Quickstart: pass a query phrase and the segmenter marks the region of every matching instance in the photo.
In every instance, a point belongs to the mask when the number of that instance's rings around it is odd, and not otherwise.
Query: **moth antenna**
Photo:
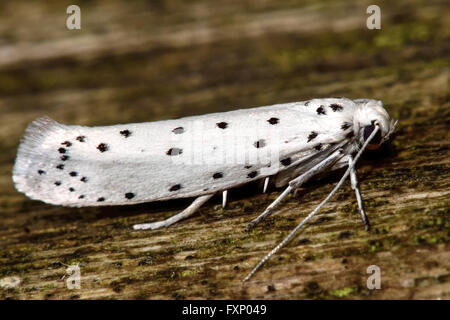
[[[266,193],[269,181],[270,178],[268,177],[266,177],[264,182],[263,193]]]
[[[258,271],[261,266],[273,255],[278,252],[281,248],[293,238],[300,228],[314,216],[329,200],[338,190],[342,185],[347,177],[349,176],[351,171],[355,165],[362,153],[378,131],[379,129],[379,125],[375,125],[375,128],[370,135],[356,155],[351,165],[350,164],[346,171],[340,180],[333,189],[328,195],[308,216],[291,231],[287,237],[266,255],[252,270],[242,281],[244,282],[248,280],[252,275]]]
[[[222,207],[225,208],[227,202],[227,198],[228,190],[224,190],[222,195],[223,195],[222,203]]]

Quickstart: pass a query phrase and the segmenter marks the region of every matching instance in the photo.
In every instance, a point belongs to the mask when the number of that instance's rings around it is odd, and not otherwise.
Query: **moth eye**
[[[380,144],[381,142],[381,131],[380,128],[370,142],[369,145],[376,146]],[[373,125],[365,126],[364,129],[364,141],[366,141],[375,129],[375,125],[371,124]]]

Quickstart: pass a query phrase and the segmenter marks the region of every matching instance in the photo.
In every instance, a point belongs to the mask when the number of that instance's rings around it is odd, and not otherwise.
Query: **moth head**
[[[379,128],[375,135],[367,146],[367,149],[372,150],[376,149],[384,142],[389,139],[390,136],[394,131],[398,121],[394,121],[385,110],[381,101],[369,99],[358,99],[353,101],[358,105],[355,115],[354,121],[355,129],[359,131],[360,143],[362,144],[368,139],[377,126]]]

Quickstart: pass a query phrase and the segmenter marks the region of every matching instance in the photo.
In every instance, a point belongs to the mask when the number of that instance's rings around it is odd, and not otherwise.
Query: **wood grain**
[[[367,0],[352,5],[343,1],[216,1],[168,1],[109,1],[81,2],[82,31],[70,31],[65,28],[65,6],[59,1],[32,3],[25,1],[2,1],[0,13],[0,252],[0,298],[21,299],[445,299],[450,299],[450,239],[449,198],[450,189],[449,112],[449,8],[439,1],[408,1],[382,2],[382,30],[367,30],[365,26]],[[361,223],[354,196],[348,182],[303,232],[275,256],[246,284],[241,283],[247,272],[326,196],[338,179],[339,172],[307,184],[285,202],[278,212],[250,233],[243,232],[246,224],[263,210],[280,192],[272,187],[266,195],[257,184],[229,191],[229,206],[222,210],[219,198],[213,198],[193,217],[165,230],[135,233],[132,224],[161,219],[173,215],[189,203],[190,199],[125,207],[73,209],[48,205],[28,199],[13,188],[11,173],[17,147],[26,125],[37,117],[47,115],[66,124],[97,125],[149,121],[328,96],[363,97],[381,99],[392,116],[400,121],[393,141],[377,152],[366,154],[357,168],[372,230],[366,233]],[[65,264],[81,264],[81,290],[68,290],[61,279],[65,273]],[[366,286],[368,265],[378,265],[381,269],[381,290],[369,290]],[[21,282],[13,288],[6,288],[12,277]]]

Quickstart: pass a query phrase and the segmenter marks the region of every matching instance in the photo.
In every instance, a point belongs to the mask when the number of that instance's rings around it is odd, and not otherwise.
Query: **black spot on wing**
[[[181,189],[181,185],[180,184],[176,184],[176,185],[171,186],[169,190],[169,191],[173,192]]]
[[[321,105],[320,107],[316,109],[317,114],[320,115],[326,115],[326,112],[324,106]]]
[[[213,175],[214,180],[215,179],[219,179],[223,177],[223,173],[219,172],[215,173]]]
[[[103,153],[104,152],[108,150],[109,149],[108,145],[104,143],[100,143],[97,147],[98,150]]]
[[[166,153],[167,155],[172,156],[179,155],[183,153],[182,149],[178,148],[170,148]]]
[[[37,171],[39,175],[42,175],[46,173],[44,170],[39,170]]]
[[[64,148],[60,148],[59,147],[58,152],[62,154],[66,153],[66,149]]]
[[[77,198],[80,199],[84,199],[85,197],[85,195],[81,195]]]
[[[329,106],[334,112],[338,111],[339,112],[343,110],[343,107],[341,105],[337,104],[332,104]]]
[[[74,192],[76,190],[74,188],[70,187],[69,190],[70,192]]]
[[[78,175],[78,173],[74,171],[73,171],[68,174],[73,177],[74,177]]]
[[[65,155],[64,155],[59,158],[63,161],[65,161],[69,159],[69,156]]]
[[[128,129],[120,131],[120,134],[126,138],[129,138],[127,137],[131,136],[132,132],[129,130]]]
[[[220,123],[216,123],[217,127],[219,127],[221,129],[226,129],[228,127],[228,123],[226,122],[218,122]]]
[[[322,148],[322,144],[320,143],[315,146],[314,147],[315,150],[320,151]]]
[[[130,192],[129,192],[125,194],[125,198],[127,199],[131,199],[135,197],[135,194]]]
[[[267,145],[266,144],[266,143],[264,139],[261,139],[257,141],[254,144],[254,146],[257,148],[262,148]]]
[[[57,169],[62,170],[64,169],[64,165],[62,164],[60,164],[56,166]]]
[[[257,171],[253,171],[251,172],[246,176],[249,178],[255,178],[258,174],[258,172]]]
[[[86,138],[85,136],[79,136],[75,138],[77,139],[76,140],[80,142],[85,142]]]
[[[346,130],[350,128],[352,126],[351,123],[347,122],[345,122],[341,125],[341,129],[345,131]]]
[[[83,177],[79,180],[85,183],[87,182],[87,177]]]
[[[350,139],[354,137],[354,133],[355,132],[351,131],[346,135],[346,138]]]
[[[307,142],[309,142],[316,138],[318,135],[318,133],[314,131],[313,131],[309,134]]]
[[[61,144],[66,146],[67,147],[73,146],[72,145],[72,143],[68,141],[64,141],[66,142],[62,142]]]
[[[279,119],[274,117],[271,118],[266,121],[268,122],[272,125],[274,125],[279,123]]]
[[[105,200],[105,198],[103,197],[99,197],[97,200],[97,202],[104,202]]]
[[[60,186],[62,184],[61,181],[56,181],[53,183],[57,186]]]
[[[184,128],[182,127],[178,127],[174,129],[171,131],[175,134],[181,134],[185,132]]]

